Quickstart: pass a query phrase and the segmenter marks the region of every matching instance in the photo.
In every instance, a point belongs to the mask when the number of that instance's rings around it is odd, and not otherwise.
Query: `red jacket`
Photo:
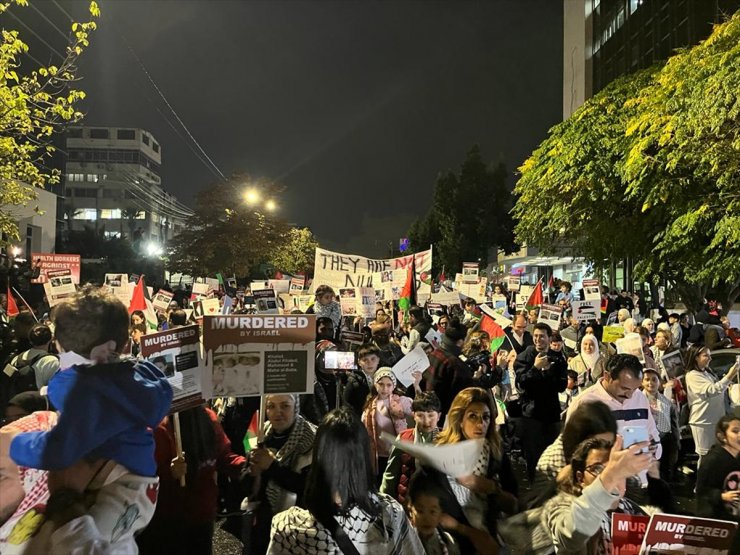
[[[231,451],[231,445],[222,428],[215,413],[211,409],[205,408],[214,426],[217,458],[206,462],[199,470],[194,484],[189,484],[181,488],[179,481],[173,478],[170,468],[171,462],[177,455],[173,427],[168,416],[153,431],[156,445],[155,454],[157,465],[157,473],[160,478],[159,497],[154,518],[167,520],[174,519],[185,521],[195,524],[204,523],[216,519],[218,488],[215,475],[216,471],[229,473],[237,477],[246,458]]]
[[[403,450],[401,457],[401,470],[397,490],[397,495],[396,499],[403,505],[405,504],[405,500],[408,489],[410,479],[415,470],[415,458],[411,455],[404,451]],[[397,436],[402,441],[414,442],[415,427],[411,427],[403,431]]]

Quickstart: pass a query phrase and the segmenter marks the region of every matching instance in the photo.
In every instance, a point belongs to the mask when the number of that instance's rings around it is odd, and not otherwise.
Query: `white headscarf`
[[[635,329],[636,326],[635,321],[633,318],[627,318],[623,323],[625,333],[633,333]]]
[[[587,334],[582,338],[581,342],[580,355],[583,361],[588,368],[592,370],[596,364],[601,355],[600,354],[597,338],[593,335]],[[594,352],[590,354],[586,353],[584,349],[584,344],[587,342],[593,343],[594,348]]]

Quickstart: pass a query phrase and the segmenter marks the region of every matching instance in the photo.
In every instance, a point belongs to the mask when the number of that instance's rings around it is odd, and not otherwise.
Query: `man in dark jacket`
[[[516,359],[515,368],[517,383],[522,391],[520,402],[522,410],[519,433],[522,443],[527,464],[527,470],[530,481],[534,479],[536,464],[544,449],[554,441],[559,433],[561,425],[560,418],[561,413],[558,394],[567,388],[567,364],[562,356],[550,348],[551,328],[545,323],[536,323],[533,332],[534,345],[526,348]]]
[[[467,331],[465,327],[457,319],[453,319],[449,323],[440,342],[440,346],[429,355],[430,367],[424,372],[425,390],[435,392],[440,400],[441,406],[441,422],[446,415],[456,394],[463,389],[473,386],[473,371],[459,358]]]
[[[379,365],[380,361],[380,350],[374,345],[362,345],[357,352],[357,357],[359,369],[353,371],[348,377],[347,385],[345,386],[343,394],[345,404],[352,408],[360,419],[365,405],[373,383],[373,376]]]

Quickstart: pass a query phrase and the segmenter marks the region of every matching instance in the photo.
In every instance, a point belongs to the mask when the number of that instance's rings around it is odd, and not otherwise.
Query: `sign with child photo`
[[[203,393],[206,398],[226,396],[231,397],[244,397],[264,394],[313,393],[315,352],[315,315],[224,315],[220,316],[205,316],[203,326],[203,342],[206,365],[203,382]]]
[[[203,404],[204,400],[202,392],[202,375],[205,370],[200,349],[199,332],[199,325],[193,325],[141,336],[141,355],[159,368],[167,378],[173,390],[173,401],[170,413],[179,412]]]

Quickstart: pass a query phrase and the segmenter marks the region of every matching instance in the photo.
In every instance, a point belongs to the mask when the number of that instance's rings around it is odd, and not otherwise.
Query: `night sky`
[[[127,47],[129,43],[194,137],[224,173],[245,172],[256,178],[275,179],[287,186],[279,208],[288,221],[311,228],[325,247],[374,257],[387,254],[389,241],[396,243],[414,219],[427,211],[437,174],[459,166],[467,150],[476,142],[491,163],[502,159],[512,172],[561,118],[562,72],[562,2],[553,0],[466,1],[209,1],[102,1],[100,26],[80,64],[81,86],[87,93],[85,125],[142,127],[153,133],[163,147],[162,185],[191,207],[194,194],[217,179],[196,157],[162,114],[185,136]],[[43,37],[62,39],[36,12],[27,9],[14,11]],[[69,27],[65,15],[50,1],[30,0],[63,30]],[[59,1],[74,16],[85,7],[78,2]],[[44,45],[34,55],[45,60]]]

